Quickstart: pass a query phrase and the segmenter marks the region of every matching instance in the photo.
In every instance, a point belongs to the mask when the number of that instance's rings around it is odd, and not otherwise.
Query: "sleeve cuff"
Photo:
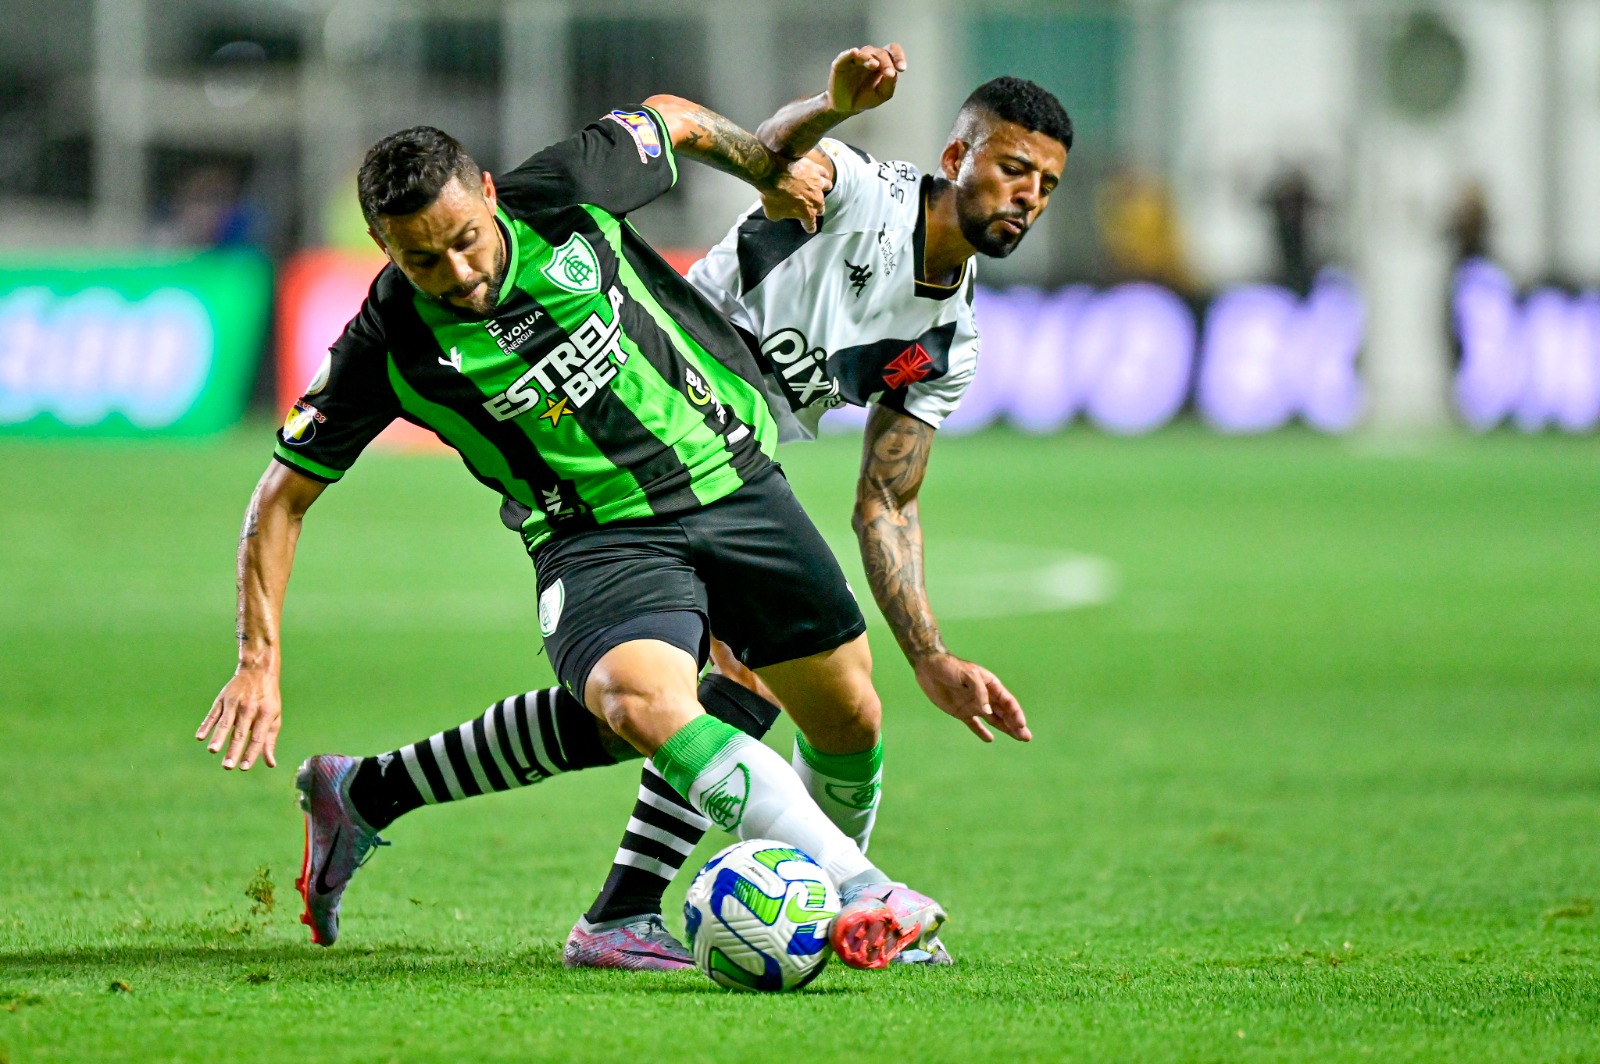
[[[640,105],[650,115],[656,125],[659,137],[663,146],[663,152],[670,170],[672,186],[675,186],[678,180],[678,170],[676,164],[674,148],[670,132],[664,119],[655,109],[647,105]]]
[[[280,441],[275,446],[273,453],[274,460],[309,478],[325,483],[336,483],[343,476],[343,472],[317,462],[305,456],[291,452]]]

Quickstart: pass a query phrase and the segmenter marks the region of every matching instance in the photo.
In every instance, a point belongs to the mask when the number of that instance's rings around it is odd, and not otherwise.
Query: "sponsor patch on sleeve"
[[[603,117],[615,121],[624,127],[634,141],[642,163],[660,157],[662,150],[662,142],[654,122],[647,113],[615,110]]]
[[[292,446],[303,445],[315,437],[317,425],[326,421],[326,416],[302,399],[295,404],[285,421],[282,432],[284,442]]]

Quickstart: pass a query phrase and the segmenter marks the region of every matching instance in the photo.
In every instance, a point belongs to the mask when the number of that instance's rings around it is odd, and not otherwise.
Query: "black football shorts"
[[[607,651],[631,639],[656,638],[687,650],[703,664],[708,650],[705,623],[749,667],[758,668],[827,651],[851,641],[865,631],[865,620],[834,556],[775,466],[732,494],[695,512],[675,517],[617,522],[551,539],[532,552],[538,578],[540,631],[560,683],[582,701],[589,672]],[[695,631],[692,616],[701,618],[702,629]]]

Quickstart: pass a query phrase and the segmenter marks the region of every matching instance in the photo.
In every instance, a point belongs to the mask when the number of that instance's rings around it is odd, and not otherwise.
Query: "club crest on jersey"
[[[583,407],[609,384],[630,356],[622,345],[621,308],[625,296],[613,285],[606,294],[611,316],[609,323],[595,310],[561,342],[546,353],[504,391],[485,402],[483,407],[498,421],[505,421],[536,409],[553,428],[566,416]]]
[[[615,110],[604,116],[623,126],[635,143],[642,163],[661,155],[662,144],[654,123],[648,115],[642,112],[628,112]]]
[[[303,445],[315,437],[317,425],[326,421],[326,416],[302,399],[296,403],[286,419],[282,431],[284,442],[292,446]]]
[[[564,604],[564,585],[562,579],[558,579],[550,585],[540,597],[538,611],[540,629],[543,636],[548,637],[554,634],[559,624]]]
[[[901,352],[897,357],[886,365],[883,378],[888,389],[897,389],[925,379],[932,369],[933,361],[921,344],[914,343]]]
[[[563,245],[556,250],[550,262],[546,264],[542,271],[545,277],[560,288],[581,295],[592,295],[600,292],[600,271],[597,257],[592,247],[580,233],[573,233]]]
[[[820,347],[808,349],[806,337],[793,328],[781,330],[768,336],[761,345],[761,350],[784,389],[792,398],[796,408],[819,403],[830,406],[839,405],[840,382],[829,374],[824,350]]]

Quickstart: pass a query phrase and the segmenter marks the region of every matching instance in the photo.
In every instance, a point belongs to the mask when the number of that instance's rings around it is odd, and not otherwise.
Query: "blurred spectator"
[[[1271,181],[1262,197],[1262,204],[1268,209],[1279,260],[1279,283],[1302,296],[1310,291],[1321,263],[1314,241],[1314,229],[1324,204],[1316,194],[1309,175],[1301,165],[1289,165]]]
[[[1097,195],[1096,215],[1099,237],[1113,279],[1119,281],[1139,280],[1156,282],[1186,295],[1196,288],[1188,263],[1173,197],[1159,176],[1130,165],[1115,169],[1102,184]]]
[[[156,228],[155,238],[159,243],[183,247],[207,248],[244,246],[259,247],[263,241],[263,217],[260,208],[243,195],[242,180],[236,172],[222,165],[204,164],[194,168],[181,178]]]
[[[1485,189],[1480,181],[1471,178],[1462,185],[1450,214],[1446,230],[1456,264],[1479,258],[1488,258],[1491,222]]]

